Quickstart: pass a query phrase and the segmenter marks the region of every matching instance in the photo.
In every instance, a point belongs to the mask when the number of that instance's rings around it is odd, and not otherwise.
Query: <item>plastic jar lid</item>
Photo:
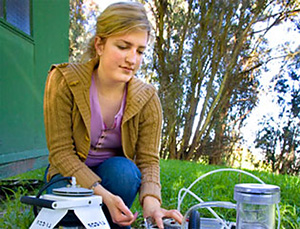
[[[243,184],[239,184],[235,185],[234,192],[234,198],[239,204],[239,202],[252,204],[265,205],[274,204],[279,203],[280,199],[280,187],[274,185],[264,184],[258,184],[247,183]]]

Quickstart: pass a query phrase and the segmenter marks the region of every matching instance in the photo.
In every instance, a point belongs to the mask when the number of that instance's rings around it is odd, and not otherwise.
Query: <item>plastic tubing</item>
[[[187,188],[183,188],[179,191],[178,196],[178,205],[177,210],[180,211],[180,207],[183,200],[187,193],[188,193],[198,200],[201,203],[205,203],[202,199],[192,192],[190,190],[197,182],[206,177],[212,174],[220,172],[224,172],[228,171],[233,172],[242,173],[251,177],[258,181],[259,183],[264,184],[265,184],[261,179],[250,173],[239,169],[225,168],[223,169],[221,169],[213,170],[203,175],[198,178]],[[210,206],[206,207],[220,222],[224,222]],[[280,215],[280,211],[279,206],[277,203],[276,206],[278,214],[278,223],[277,228],[280,229],[280,219],[281,221]],[[183,194],[181,193],[184,192]]]
[[[189,215],[191,212],[199,208],[221,207],[231,209],[236,209],[236,204],[230,203],[232,202],[218,201],[212,201],[208,202],[203,202],[193,206],[186,212],[184,216],[182,225],[181,226],[182,229],[185,229],[185,225]],[[222,219],[218,221],[223,225],[223,227],[226,229],[230,229],[224,221]]]

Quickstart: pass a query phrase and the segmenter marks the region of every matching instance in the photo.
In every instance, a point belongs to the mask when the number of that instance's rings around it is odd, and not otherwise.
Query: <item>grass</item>
[[[2,212],[2,217],[0,217],[0,228],[11,229],[17,228],[24,229],[28,229],[31,224],[34,218],[33,210],[29,206],[22,204],[19,200],[21,196],[28,195],[35,195],[37,192],[37,190],[31,191],[31,192],[21,186],[16,189],[5,190],[5,193],[8,193],[1,198],[0,209],[1,214]],[[12,177],[7,179],[20,179],[18,180],[34,179],[43,180],[44,168],[29,172]],[[10,194],[13,193],[13,195]]]
[[[207,172],[224,167],[217,166],[210,166],[192,162],[166,160],[161,160],[161,172],[162,194],[163,202],[162,206],[167,209],[173,209],[177,208],[177,200],[179,190],[184,187],[186,188],[196,179]],[[293,229],[300,228],[300,178],[284,175],[277,175],[261,171],[248,171],[255,175],[268,184],[273,184],[279,186],[281,190],[281,200],[280,204],[281,226],[282,229]],[[233,198],[234,186],[237,183],[257,182],[254,179],[245,175],[231,172],[222,172],[210,175],[197,183],[191,190],[205,201],[226,201],[235,202]],[[0,208],[5,213],[0,220],[0,228],[28,228],[34,218],[31,207],[21,204],[19,200],[20,196],[29,194],[26,190],[21,188],[15,191],[14,195],[2,201]],[[43,179],[43,169],[32,171],[13,178],[26,179]],[[140,228],[143,221],[142,210],[137,199],[136,199],[131,209],[133,213],[137,211],[140,213],[138,219],[133,225],[134,228]],[[235,211],[226,209],[217,208],[213,209],[223,218],[231,221],[235,221]],[[181,212],[185,213],[189,208],[197,203],[191,196],[187,195],[184,200],[181,206]],[[202,216],[213,218],[204,208]],[[36,195],[38,190],[34,191]]]

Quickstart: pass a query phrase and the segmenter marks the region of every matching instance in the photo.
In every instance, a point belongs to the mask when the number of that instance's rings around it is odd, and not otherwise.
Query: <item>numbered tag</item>
[[[51,229],[55,227],[57,223],[59,223],[62,218],[67,214],[68,210],[69,209],[51,210],[53,209],[42,208],[38,215],[35,219],[33,223],[31,224],[30,229]]]
[[[100,206],[92,206],[94,207],[84,208],[78,208],[74,209],[74,212],[75,214],[87,229],[110,229],[110,227],[102,210]]]

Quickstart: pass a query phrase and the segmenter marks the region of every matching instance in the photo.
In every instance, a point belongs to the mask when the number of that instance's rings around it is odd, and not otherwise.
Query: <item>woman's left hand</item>
[[[179,211],[175,210],[167,210],[160,207],[160,202],[155,198],[150,196],[146,196],[143,201],[143,214],[144,218],[146,218],[151,217],[156,223],[159,229],[163,229],[164,228],[163,223],[163,218],[172,218],[178,222],[180,225],[182,222],[183,217],[182,215]]]

